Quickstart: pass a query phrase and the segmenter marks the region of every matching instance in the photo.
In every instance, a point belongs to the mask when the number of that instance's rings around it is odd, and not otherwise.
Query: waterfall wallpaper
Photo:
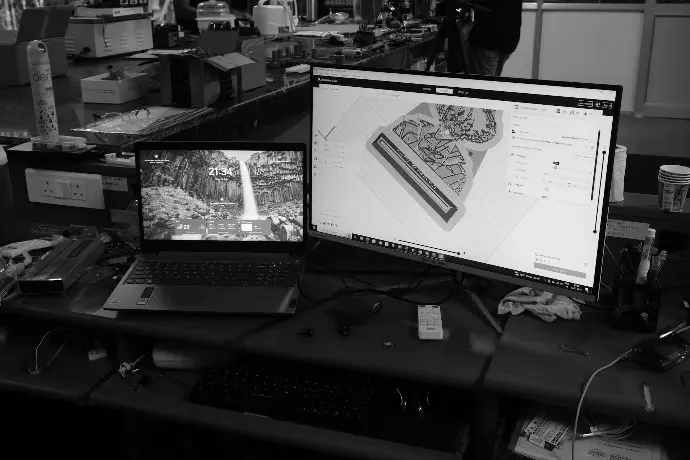
[[[283,241],[303,241],[303,152],[292,151],[145,151],[140,153],[142,212],[145,239],[157,240]]]

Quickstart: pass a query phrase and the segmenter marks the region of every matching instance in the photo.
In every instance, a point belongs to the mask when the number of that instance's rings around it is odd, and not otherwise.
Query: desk
[[[605,324],[608,312],[587,311],[579,321],[558,321],[548,324],[530,315],[511,317],[486,376],[485,390],[541,402],[575,408],[580,396],[581,387],[594,370],[607,364],[649,334],[613,330]],[[591,384],[582,408],[662,425],[690,428],[690,388],[683,388],[679,376],[690,371],[690,362],[686,362],[665,373],[649,371],[630,361],[624,361],[599,374]],[[678,293],[664,296],[659,323],[660,329],[677,325],[686,315],[686,310],[679,307],[681,297]],[[649,383],[655,411],[645,412],[641,382]],[[562,352],[558,347],[563,343],[589,352],[588,356]]]
[[[267,441],[331,455],[376,460],[449,460],[456,459],[455,455],[390,442],[257,416],[202,406],[184,401],[190,389],[179,382],[192,384],[197,380],[195,374],[188,372],[167,372],[176,379],[169,379],[156,370],[144,371],[152,376],[152,384],[137,393],[130,390],[140,376],[133,375],[123,379],[116,377],[110,380],[90,396],[90,403],[95,406],[140,414],[215,431],[227,432],[259,440]]]
[[[284,69],[267,70],[267,85],[239,94],[230,106],[194,109],[190,120],[163,124],[153,132],[135,139],[131,136],[109,135],[107,139],[87,133],[75,133],[87,137],[89,142],[107,146],[113,151],[128,150],[134,140],[187,140],[194,139],[217,140],[234,140],[257,128],[273,125],[291,117],[300,118],[307,114],[310,97],[310,86],[307,75],[293,78],[285,73]],[[147,106],[160,105],[160,92],[154,92],[143,98],[121,105],[93,104],[82,104],[80,80],[104,72],[107,65],[130,67],[129,71],[146,72],[153,78],[158,71],[156,65],[137,67],[138,62],[120,57],[111,59],[70,62],[67,75],[54,80],[55,94],[60,133],[66,135],[76,135],[71,130],[92,122],[94,114],[102,115],[108,112],[126,112]],[[7,143],[19,143],[36,134],[32,99],[29,86],[0,88],[0,100],[3,106],[0,112],[0,138],[5,138]],[[347,62],[354,65],[400,67],[409,60],[402,59],[407,55],[413,58],[424,56],[433,39],[433,35],[421,41],[390,48],[382,53]]]
[[[31,330],[12,328],[8,342],[0,347],[0,391],[9,391],[33,396],[37,396],[74,403],[83,403],[91,387],[109,372],[111,365],[107,359],[101,359],[89,363],[85,347],[81,347],[81,336],[74,335],[60,353],[52,369],[37,375],[31,375],[27,370],[27,360],[33,360],[36,348],[44,334],[53,328],[49,326],[37,327],[33,324]],[[44,349],[39,356],[39,363],[46,363],[56,348]],[[58,342],[66,337],[66,332],[54,332],[61,335],[56,339]],[[0,321],[3,326],[7,326],[7,321]]]
[[[129,335],[129,339],[172,340],[218,347],[221,354],[235,351],[285,358],[371,374],[463,390],[479,391],[488,364],[498,342],[498,336],[482,315],[471,306],[470,299],[458,294],[443,305],[444,326],[448,331],[446,340],[439,342],[422,342],[417,339],[416,305],[374,296],[351,296],[320,305],[301,302],[296,316],[288,318],[258,318],[218,317],[214,318],[131,316],[112,318],[94,315],[109,295],[110,283],[82,284],[76,283],[65,297],[21,296],[4,302],[1,311],[6,315],[48,318],[68,324],[87,326],[112,334]],[[453,459],[451,454],[323,429],[195,405],[185,401],[186,395],[198,376],[194,372],[175,373],[176,380],[164,378],[157,369],[148,371],[154,378],[153,384],[140,393],[129,391],[139,377],[135,375],[122,379],[115,376],[89,396],[89,403],[98,407],[126,411],[218,431],[229,432],[326,453],[339,453],[348,457],[397,460],[412,459]],[[343,286],[336,277],[310,274],[304,279],[304,287],[313,296],[326,296]],[[449,286],[417,291],[414,295],[422,302],[442,297]],[[487,291],[482,297],[490,305],[495,306],[508,287]],[[337,320],[346,316],[352,325],[350,336],[344,337],[337,332]],[[297,335],[296,331],[307,326],[316,328],[316,334],[310,338]],[[377,300],[383,300],[383,307],[372,316],[367,309]],[[381,343],[386,340],[393,341],[393,348],[384,348]]]

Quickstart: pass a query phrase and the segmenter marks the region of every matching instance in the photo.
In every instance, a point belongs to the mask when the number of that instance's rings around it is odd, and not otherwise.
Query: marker
[[[650,262],[651,252],[656,232],[653,228],[649,228],[641,251],[640,263],[638,267],[636,279],[636,284],[644,284],[647,278],[647,275],[650,268]]]

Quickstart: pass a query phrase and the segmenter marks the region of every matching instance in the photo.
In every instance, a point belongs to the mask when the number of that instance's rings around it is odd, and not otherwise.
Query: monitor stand
[[[360,288],[366,288],[371,287],[371,284],[375,285],[376,289],[384,291],[395,290],[404,290],[409,288],[411,283],[406,279],[402,281],[400,275],[377,275],[367,277],[366,281],[356,280],[348,280],[348,284],[352,287]],[[469,297],[480,312],[499,335],[503,335],[503,329],[493,317],[477,294],[473,291],[463,286],[459,286]],[[419,284],[414,283],[415,289],[434,286],[444,285],[455,282],[446,275],[435,274],[426,278]]]

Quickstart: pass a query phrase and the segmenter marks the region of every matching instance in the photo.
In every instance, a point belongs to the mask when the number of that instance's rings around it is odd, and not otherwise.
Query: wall
[[[622,111],[634,111],[634,105],[641,39],[643,14],[640,12],[574,11],[552,11],[544,10],[539,73],[540,79],[609,84],[619,84],[623,86]]]
[[[660,16],[655,18],[652,44],[651,59],[645,103],[651,105],[662,105],[679,111],[683,108],[687,111],[690,106],[690,85],[689,81],[690,67],[690,16],[666,17]]]

